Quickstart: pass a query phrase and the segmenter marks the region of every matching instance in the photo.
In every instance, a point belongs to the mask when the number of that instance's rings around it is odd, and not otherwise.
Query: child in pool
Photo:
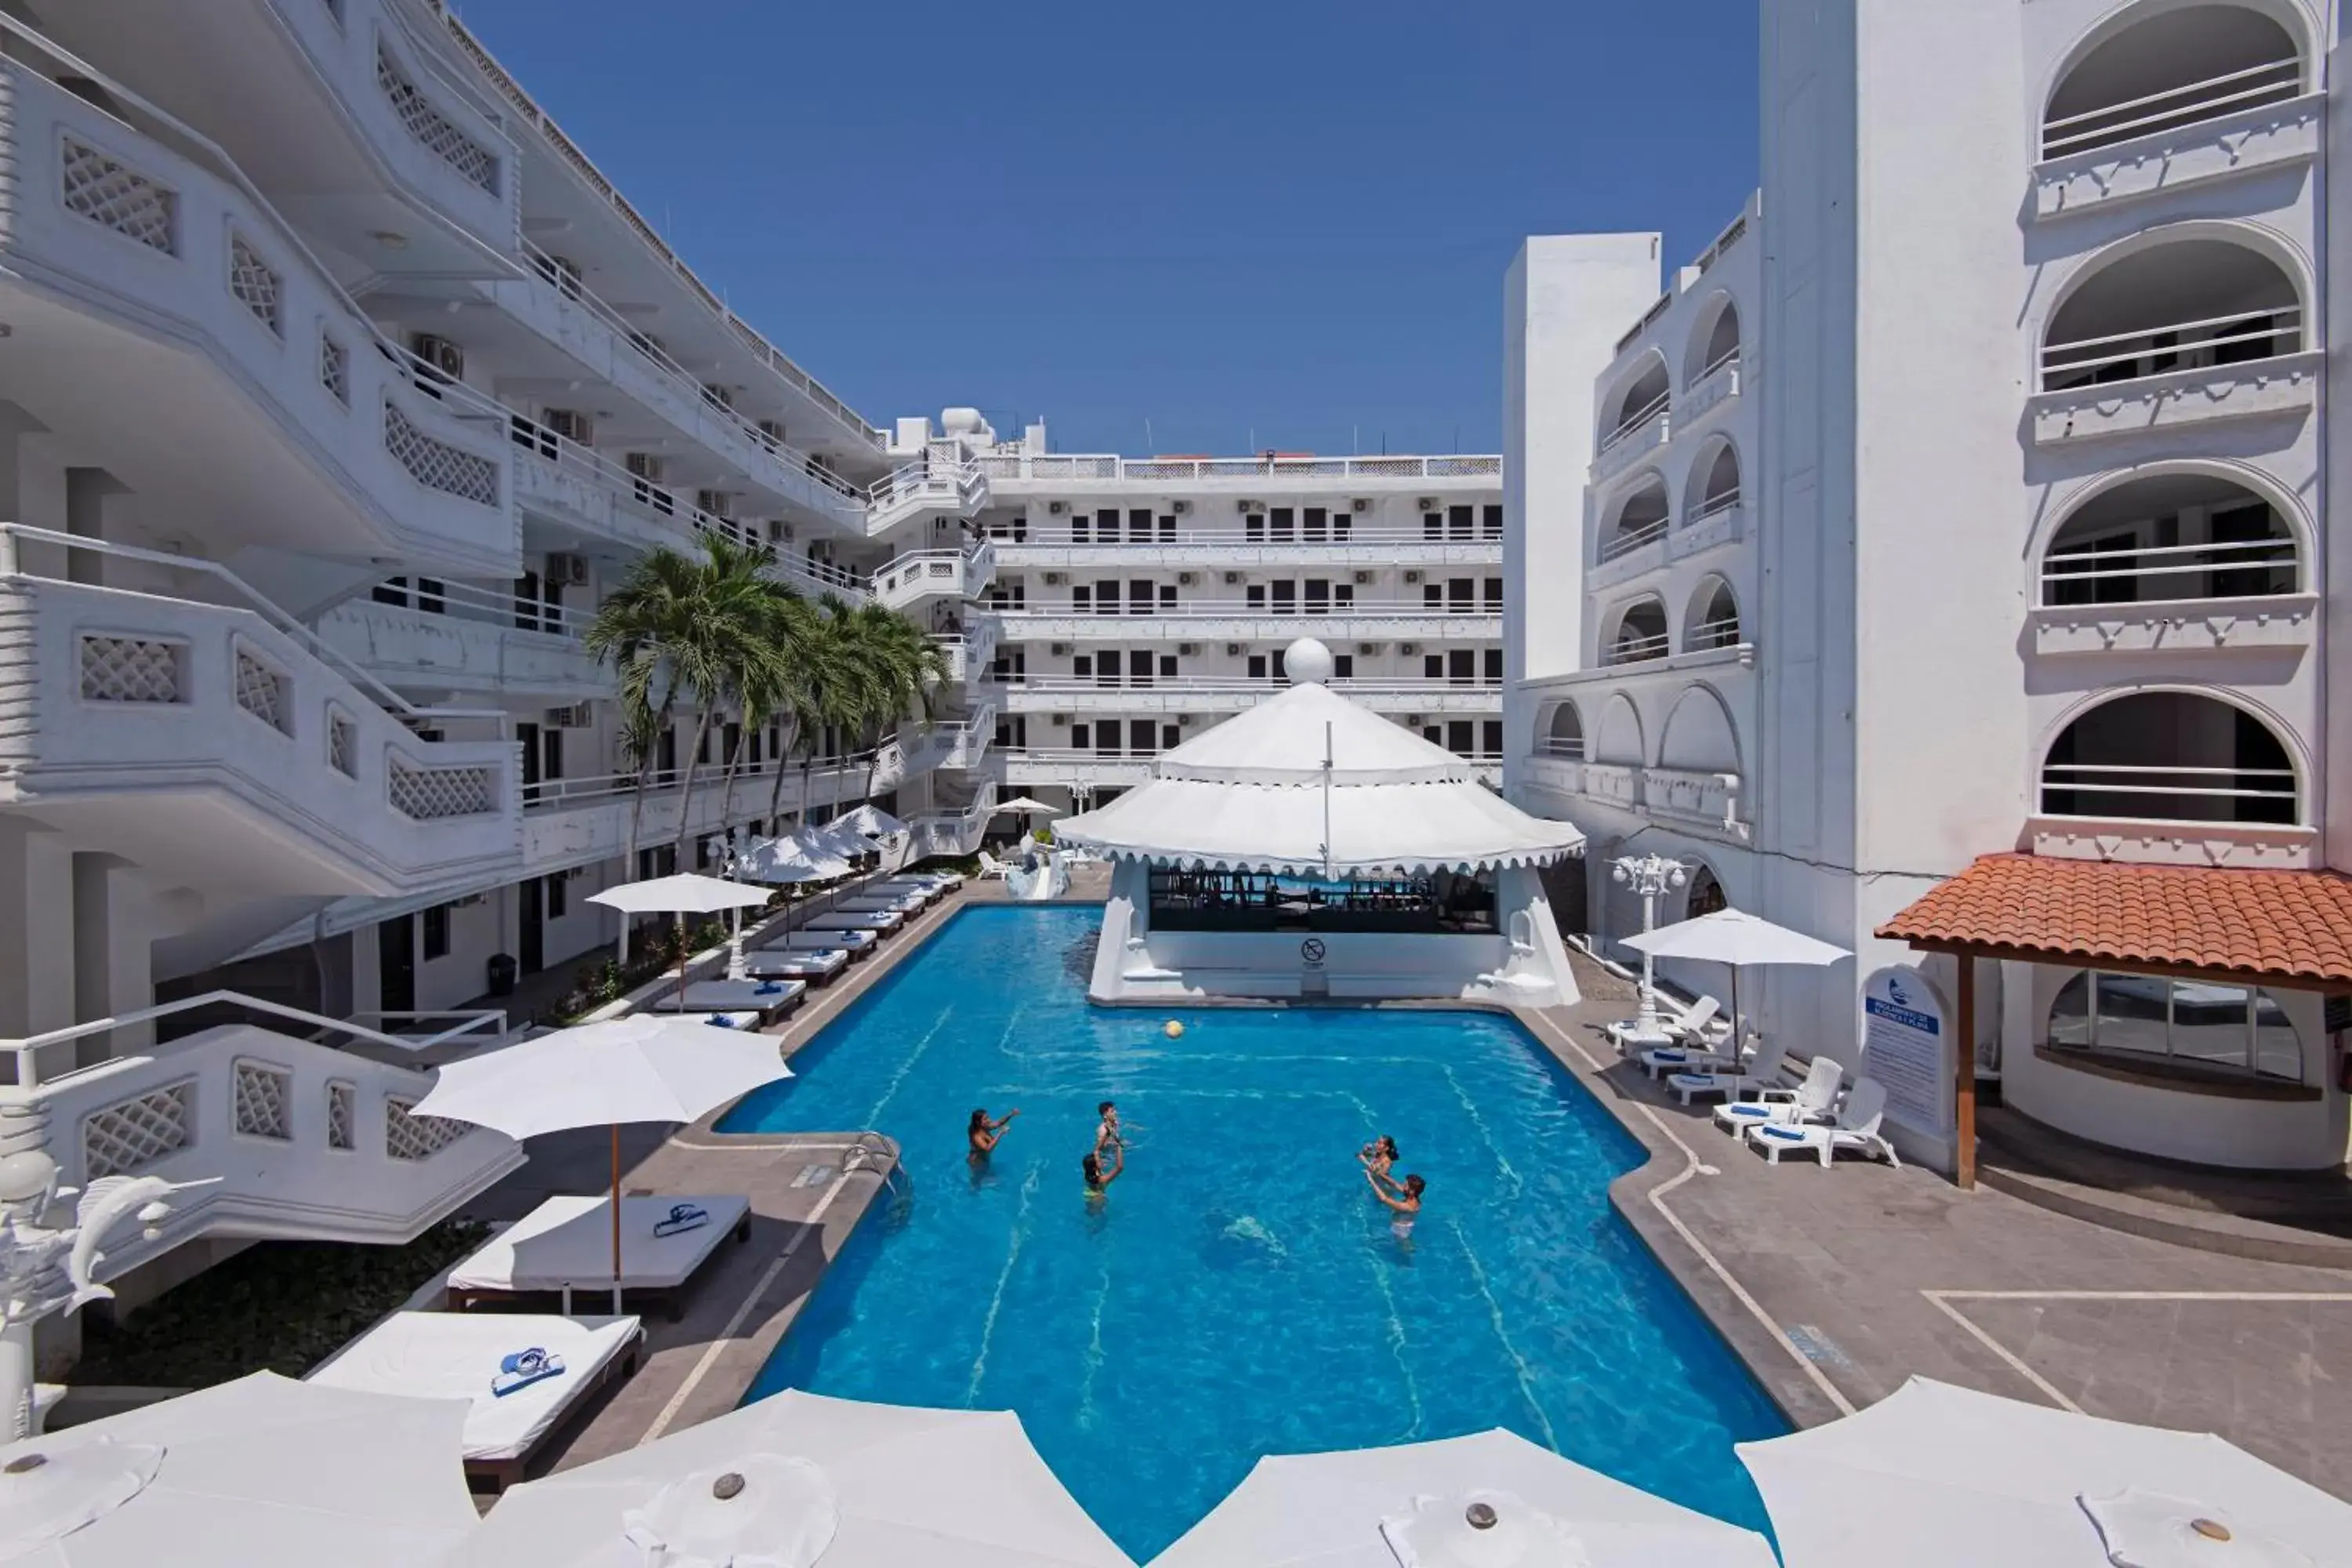
[[[1093,1152],[1098,1159],[1107,1149],[1116,1149],[1123,1154],[1124,1143],[1118,1110],[1114,1101],[1105,1100],[1098,1104],[1099,1121]]]
[[[1400,1154],[1391,1136],[1382,1135],[1372,1142],[1364,1146],[1359,1152],[1360,1162],[1374,1175],[1384,1178],[1388,1176]]]
[[[1114,1142],[1112,1162],[1108,1167],[1103,1166],[1097,1154],[1091,1152],[1081,1161],[1088,1201],[1098,1201],[1106,1195],[1108,1186],[1123,1173],[1124,1149]]]

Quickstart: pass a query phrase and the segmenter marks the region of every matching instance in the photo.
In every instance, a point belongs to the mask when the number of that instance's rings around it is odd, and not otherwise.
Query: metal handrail
[[[1622,527],[1602,542],[1599,553],[1600,562],[1605,563],[1632,552],[1664,537],[1669,530],[1669,520],[1662,518],[1629,530]]]
[[[991,541],[1001,550],[1133,549],[1201,547],[1329,547],[1444,544],[1502,547],[1502,535],[1480,532],[1467,537],[1431,536],[1424,527],[1352,526],[1344,512],[1331,520],[1328,531],[1307,536],[1297,527],[1277,535],[1266,530],[1230,529],[1186,529],[1169,536],[1137,539],[1113,535],[1082,540],[1069,533],[1049,538],[1034,533],[1024,540],[993,533]],[[1218,561],[1202,562],[1204,569],[1218,569]]]
[[[151,1022],[211,1005],[228,1005],[313,1026],[317,1031],[336,1033],[411,1054],[480,1031],[494,1019],[499,1037],[508,1033],[505,1010],[450,1011],[432,1016],[464,1019],[457,1027],[428,1036],[414,1037],[389,1034],[353,1023],[226,989],[0,1043],[0,1051],[13,1052],[16,1061],[16,1088],[26,1089],[64,1082],[82,1073],[96,1071],[110,1063],[93,1064],[44,1079],[39,1073],[38,1053],[42,1048]],[[184,1041],[162,1042],[137,1053],[145,1057],[163,1053]]]
[[[1018,678],[1001,683],[1003,690],[1058,694],[1105,690],[1222,693],[1276,691],[1290,683],[1271,679],[1170,677],[1122,680],[1114,677],[1078,678],[1048,676]],[[1449,678],[1360,676],[1332,679],[1324,683],[1334,689],[1368,692],[1391,690],[1417,693],[1462,689],[1469,686],[1501,686],[1499,678],[1457,682]]]
[[[513,592],[482,588],[470,584],[410,574],[383,579],[371,589],[371,594],[386,589],[416,602],[405,605],[372,597],[361,602],[386,608],[406,608],[419,614],[443,616],[475,625],[490,625],[504,630],[519,630],[578,642],[593,615],[575,607],[524,597]],[[455,613],[425,605],[427,599],[442,601],[478,614]],[[539,621],[536,626],[518,624],[526,620]]]
[[[992,479],[1159,480],[1180,479],[1321,477],[1450,479],[1501,476],[1502,458],[1489,455],[1379,456],[1341,458],[1276,454],[1244,458],[1130,458],[1110,454],[983,454],[975,460],[982,472]]]
[[[1533,749],[1535,754],[1580,762],[1586,759],[1587,744],[1581,737],[1547,736],[1539,737]]]
[[[1670,387],[1636,412],[1627,416],[1600,443],[1599,451],[1605,452],[1646,425],[1665,416],[1671,410],[1672,395]]]
[[[2301,94],[2304,69],[2298,58],[2272,61],[2064,117],[2044,120],[2042,156],[2045,161],[2138,138],[2160,129],[2181,129],[2221,115],[2238,106],[2279,102]],[[2243,82],[2254,85],[2109,125],[2095,126],[2067,136],[2053,137],[2050,132],[2131,110],[2149,108],[2169,100]]]
[[[1644,661],[1666,656],[1671,650],[1671,640],[1668,635],[1662,633],[1643,637],[1622,637],[1611,646],[1605,662],[1612,665]]]
[[[1193,601],[1172,607],[1153,605],[1138,608],[1078,607],[982,606],[976,612],[1009,621],[1042,619],[1291,619],[1318,615],[1332,618],[1369,616],[1436,617],[1503,614],[1501,605],[1469,603],[1433,604],[1423,601],[1358,601],[1344,604],[1335,603],[1324,609],[1309,610],[1299,605],[1267,605],[1232,601]]]
[[[488,719],[507,721],[506,710],[495,709],[425,708],[413,704],[224,566],[212,562],[60,532],[17,522],[1,522],[0,576],[23,576],[40,581],[67,582],[70,579],[47,578],[24,569],[14,544],[21,540],[214,576],[246,601],[245,606],[181,599],[144,591],[89,584],[104,592],[170,604],[195,604],[256,614],[278,631],[294,639],[314,657],[366,692],[384,710],[409,720]]]
[[[2267,307],[2254,307],[2222,317],[2158,326],[2062,342],[2044,343],[2040,357],[2043,390],[2074,390],[2079,383],[2062,388],[2051,385],[2054,378],[2095,371],[2105,366],[2168,354],[2188,362],[2204,351],[2232,343],[2267,342],[2291,336],[2299,345],[2303,337],[2303,313],[2299,303]],[[2137,345],[2119,352],[2060,360],[2054,356],[2119,343]],[[2166,343],[2156,342],[2157,338],[2206,331],[2214,328],[2229,329],[2205,336]],[[2271,324],[2254,329],[2244,324],[2257,317],[2265,318]],[[2184,363],[2169,369],[2207,368]],[[2273,347],[2263,358],[2278,357],[2282,351]],[[2147,374],[2168,374],[2165,371],[2148,371]]]
[[[1740,622],[1736,615],[1692,626],[1686,633],[1686,645],[1691,651],[1706,651],[1738,646],[1741,635]]]
[[[1687,514],[1685,526],[1694,525],[1735,509],[1741,503],[1742,495],[1740,489],[1736,486],[1729,489],[1704,499],[1697,509]]]
[[[2124,578],[2133,579],[2288,565],[2300,574],[2300,553],[2294,539],[2275,538],[2257,541],[2206,542],[2170,546],[2132,547],[2108,552],[2051,552],[2044,557],[2041,576],[2044,607],[2071,607],[2053,605],[2047,595],[2053,585]],[[2180,558],[2178,564],[2166,561],[2151,566],[2137,563],[2150,557]],[[2132,564],[2103,567],[2098,563],[2121,560]],[[2069,565],[2080,562],[2080,570]]]
[[[542,779],[521,786],[526,812],[573,806],[629,796],[637,790],[640,775],[633,772]],[[811,780],[854,773],[896,752],[903,754],[903,745],[896,740],[859,752],[816,757],[809,766]],[[802,760],[789,755],[782,758],[771,756],[739,768],[732,778],[735,785],[771,779],[780,769],[790,776],[801,773]],[[657,768],[644,775],[648,796],[683,788],[687,769],[682,762],[667,769]],[[698,765],[695,771],[696,788],[726,783],[726,767],[723,760]]]

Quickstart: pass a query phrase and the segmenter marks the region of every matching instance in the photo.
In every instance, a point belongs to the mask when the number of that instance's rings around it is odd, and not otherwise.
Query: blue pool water
[[[1593,1467],[1714,1514],[1762,1529],[1765,1516],[1729,1445],[1785,1431],[1784,1422],[1607,1203],[1605,1185],[1640,1160],[1638,1146],[1509,1019],[1473,1013],[1315,1009],[1183,1011],[1181,1039],[1164,1037],[1161,1015],[1090,1007],[1083,994],[1098,916],[1080,908],[969,910],[793,1058],[798,1077],[748,1098],[722,1124],[725,1131],[882,1130],[904,1144],[910,1194],[863,1225],[748,1396],[788,1388],[912,1405],[1015,1408],[1040,1451],[1084,1506],[1139,1561],[1159,1552],[1241,1480],[1258,1454],[1365,1446],[1507,1427]],[[1382,1131],[1429,1184],[1423,1219],[1402,1241],[1369,1194],[1354,1152]],[[1099,1204],[1087,1201],[1079,1168],[1103,1098],[1117,1100],[1129,1127],[1129,1169]],[[984,1173],[967,1165],[963,1126],[973,1107],[1023,1111]]]

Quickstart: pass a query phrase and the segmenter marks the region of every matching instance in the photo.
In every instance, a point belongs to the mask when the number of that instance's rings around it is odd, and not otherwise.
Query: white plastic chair
[[[1714,1026],[1721,1004],[1712,996],[1703,995],[1659,1018],[1657,1028],[1671,1039],[1688,1041],[1704,1039]],[[1621,1019],[1608,1025],[1605,1031],[1623,1054],[1630,1041],[1639,1037],[1640,1019]]]
[[[1843,1071],[1840,1063],[1819,1054],[1811,1059],[1806,1077],[1789,1099],[1780,1100],[1738,1101],[1717,1106],[1712,1113],[1716,1125],[1737,1136],[1759,1126],[1796,1123],[1827,1116],[1835,1103]]]
[[[1009,868],[998,860],[983,848],[977,853],[978,877],[982,879],[1003,879]]]
[[[1777,1041],[1760,1047],[1746,1063],[1728,1071],[1706,1073],[1675,1072],[1666,1081],[1682,1104],[1688,1106],[1698,1094],[1722,1094],[1736,1101],[1751,1097],[1760,1100],[1793,1099],[1794,1088],[1782,1078],[1788,1052],[1784,1043]]]
[[[1886,1095],[1884,1086],[1866,1076],[1858,1080],[1831,1122],[1803,1125],[1759,1125],[1748,1130],[1748,1142],[1764,1152],[1775,1166],[1783,1153],[1814,1151],[1822,1168],[1830,1167],[1836,1151],[1844,1148],[1874,1158],[1883,1157],[1889,1165],[1899,1169],[1899,1162],[1892,1144],[1881,1132]]]

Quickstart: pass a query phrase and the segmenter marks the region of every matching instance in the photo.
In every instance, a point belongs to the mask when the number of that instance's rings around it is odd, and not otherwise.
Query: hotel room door
[[[544,947],[543,941],[545,882],[542,879],[534,877],[519,883],[520,902],[519,969],[523,975],[537,973],[544,967]]]

